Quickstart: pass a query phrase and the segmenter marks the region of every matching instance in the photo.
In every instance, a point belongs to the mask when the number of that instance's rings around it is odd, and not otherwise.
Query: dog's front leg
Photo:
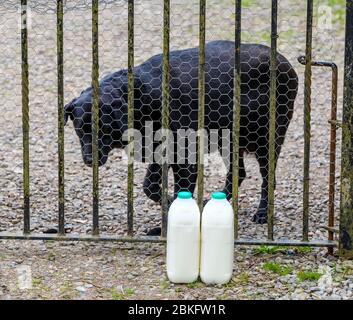
[[[172,166],[174,177],[174,199],[176,198],[179,192],[184,191],[188,191],[192,193],[193,194],[196,186],[197,176],[197,166],[193,164],[185,164],[183,165],[177,164],[172,165]]]
[[[160,203],[162,199],[162,191],[161,187],[162,177],[162,169],[161,165],[156,163],[151,163],[148,167],[146,175],[144,180],[143,187],[144,191],[148,198],[156,202]]]

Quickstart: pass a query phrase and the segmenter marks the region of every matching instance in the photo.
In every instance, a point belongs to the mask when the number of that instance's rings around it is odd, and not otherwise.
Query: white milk
[[[201,261],[200,272],[201,280],[207,284],[225,284],[231,280],[233,271],[234,247],[234,221],[233,210],[224,193],[218,192],[212,193],[212,198],[205,206],[202,214],[201,233]]]
[[[177,199],[172,204],[169,209],[168,218],[167,245],[167,274],[170,281],[176,283],[190,283],[197,280],[199,273],[200,245],[200,213],[199,208],[196,202],[192,197],[191,192],[180,192]]]

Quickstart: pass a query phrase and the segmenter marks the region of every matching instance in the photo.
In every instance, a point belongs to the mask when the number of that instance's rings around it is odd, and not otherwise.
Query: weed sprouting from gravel
[[[299,273],[298,271],[297,277],[300,282],[307,281],[318,281],[322,275],[321,273],[313,271],[300,271]]]
[[[310,247],[294,247],[294,248],[298,253],[305,254],[312,252],[312,248]]]
[[[220,300],[229,300],[230,298],[228,294],[223,294],[219,296],[215,299]]]
[[[168,281],[164,280],[165,281],[162,281],[160,285],[161,289],[165,290],[169,288],[170,284]]]
[[[250,276],[248,272],[241,272],[232,278],[230,282],[224,285],[225,288],[230,288],[238,286],[245,285],[249,283],[249,280]]]
[[[59,290],[60,292],[61,298],[67,300],[71,300],[76,298],[77,294],[74,289],[72,285],[73,284],[68,281],[65,281],[63,285],[61,286]]]
[[[54,253],[53,252],[49,252],[48,256],[48,260],[51,261],[55,261],[56,257]]]
[[[333,8],[333,22],[336,23],[343,24],[343,23],[345,19],[345,0],[328,0],[328,5]]]
[[[204,285],[203,283],[199,281],[195,281],[195,282],[187,284],[187,286],[189,289],[193,289],[203,287]]]
[[[111,290],[111,296],[112,300],[127,300],[127,298],[134,295],[135,293],[134,289],[126,288],[120,292],[115,288],[114,288],[112,289]]]
[[[292,273],[293,269],[292,268],[287,266],[283,266],[277,263],[273,262],[268,262],[264,264],[263,267],[265,270],[270,271],[279,275],[284,276],[289,274]]]
[[[38,278],[34,278],[33,277],[32,282],[33,287],[37,287],[41,285],[42,284],[42,280]]]
[[[182,293],[183,292],[183,288],[179,287],[176,287],[175,290],[176,293]]]
[[[259,246],[254,249],[253,252],[254,255],[267,254],[273,254],[280,253],[287,254],[293,252],[293,253],[304,254],[310,253],[313,249],[310,247],[304,247],[298,246],[294,247],[278,246]]]
[[[274,254],[278,252],[282,252],[283,251],[282,247],[268,246],[258,246],[260,247],[256,247],[253,251],[253,254],[257,255],[260,254]]]

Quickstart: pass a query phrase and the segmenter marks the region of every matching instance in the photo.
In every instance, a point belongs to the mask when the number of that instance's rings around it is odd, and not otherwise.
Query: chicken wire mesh
[[[251,222],[264,222],[267,209],[268,143],[268,114],[270,81],[271,1],[242,1],[241,95],[240,178],[242,182],[239,195],[239,237],[259,239],[266,237],[267,225]],[[305,52],[306,20],[306,1],[279,1],[278,14],[278,84],[276,142],[279,158],[276,170],[275,217],[274,233],[276,238],[301,239],[303,204],[302,198],[304,137],[303,132],[304,68],[296,59]],[[38,232],[47,231],[57,224],[57,74],[56,1],[28,1],[29,68],[31,229]],[[100,142],[101,161],[106,163],[100,169],[100,208],[99,215],[101,232],[123,236],[127,231],[127,192],[128,158],[122,148],[122,134],[127,122],[128,1],[99,1],[99,51],[100,77],[105,85],[101,87],[100,107],[102,114]],[[91,90],[80,93],[91,85],[92,53],[92,1],[64,1],[64,45],[65,101],[67,105],[76,97],[75,106],[68,114],[72,119],[65,128],[65,214],[68,232],[91,232],[92,206],[92,169],[82,163],[81,146],[86,164],[91,165]],[[206,8],[206,64],[205,127],[217,133],[205,156],[205,200],[213,190],[226,190],[230,199],[229,151],[231,147],[231,134],[224,133],[223,129],[231,129],[235,25],[235,0],[208,0]],[[0,138],[1,214],[0,230],[20,230],[23,222],[22,172],[21,83],[21,65],[20,10],[19,1],[0,1],[1,49],[0,53],[1,69],[0,101],[2,113]],[[199,1],[171,0],[170,43],[171,56],[170,123],[173,133],[178,129],[197,129],[198,90]],[[163,43],[163,1],[135,1],[134,27],[135,103],[141,109],[134,112],[136,127],[143,127],[145,122],[153,119],[153,131],[159,130],[162,97],[160,93]],[[329,145],[331,82],[328,70],[312,68],[312,133],[310,166],[311,170],[309,232],[310,239],[326,239],[326,231],[319,227],[327,224]],[[134,161],[134,229],[137,234],[145,234],[161,223],[161,165],[156,162]],[[313,60],[334,60],[341,70],[343,63],[343,2],[332,5],[332,1],[314,2],[313,45]],[[196,144],[189,139],[186,145],[192,162],[184,164],[172,163],[169,177],[169,196],[180,189],[193,191],[196,186]],[[135,144],[136,151],[146,142],[146,137]],[[157,141],[154,146],[156,157],[160,154]],[[181,138],[174,147],[184,143]],[[225,139],[217,141],[223,132]],[[220,148],[224,159],[216,152]],[[298,95],[296,88],[298,74]]]

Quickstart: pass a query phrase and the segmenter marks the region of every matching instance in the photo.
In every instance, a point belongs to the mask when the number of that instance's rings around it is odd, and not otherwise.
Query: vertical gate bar
[[[27,235],[30,231],[30,172],[29,145],[29,79],[28,52],[28,48],[27,9],[27,0],[21,0],[21,52],[22,58],[21,56],[22,64],[21,62],[22,84],[22,118],[23,140],[23,182],[24,204],[24,221],[23,232]]]
[[[328,228],[329,226],[328,235],[328,240],[333,241],[334,239],[334,234],[332,230],[334,226],[335,196],[335,182],[336,160],[336,134],[337,126],[336,128],[337,112],[337,103],[338,77],[338,69],[336,64],[332,63],[332,85],[331,108],[331,118],[330,141],[330,157],[329,180],[329,211]],[[328,248],[328,254],[333,255],[333,248]]]
[[[64,223],[65,225],[64,208],[65,197],[64,182],[64,77],[63,44],[63,0],[57,0],[57,53],[58,93],[58,189],[59,193],[58,197],[59,219],[59,234],[65,234],[65,230]]]
[[[240,57],[241,49],[241,0],[236,0],[235,5],[235,56],[234,67],[235,65],[234,74],[234,93],[233,116],[233,124],[232,139],[233,147],[232,154],[233,152],[232,163],[232,191],[233,197],[232,202],[234,214],[234,235],[235,239],[238,239],[238,219],[239,203],[238,198],[239,190],[238,186],[239,176],[239,153],[240,131],[241,100],[241,61]]]
[[[303,181],[303,220],[302,241],[308,241],[309,223],[309,193],[310,171],[310,151],[311,129],[311,92],[312,60],[312,35],[313,13],[313,0],[307,0],[307,13],[306,36],[306,52],[305,56],[306,60],[305,69],[305,79],[304,86],[305,84],[304,95],[304,161],[303,168],[304,166]]]
[[[268,155],[269,159],[268,182],[268,240],[274,240],[273,230],[274,228],[274,197],[275,175],[275,164],[276,142],[275,143],[276,135],[276,118],[277,90],[277,40],[278,36],[277,31],[278,2],[277,0],[272,0],[271,27],[271,46],[270,69],[270,99],[269,122],[269,153]]]
[[[169,115],[169,89],[170,67],[170,0],[164,0],[164,15],[163,38],[163,80],[162,84],[163,90],[162,122],[163,133],[162,144],[164,146],[162,151],[163,153],[162,160],[163,158],[162,169],[162,231],[161,233],[162,237],[166,237],[167,229],[167,222],[168,200],[168,154],[167,150],[168,146]]]
[[[198,80],[198,127],[197,144],[198,148],[197,153],[197,170],[198,204],[201,212],[203,207],[204,185],[204,139],[204,128],[205,106],[205,52],[206,30],[206,0],[200,0],[199,25],[199,57]]]
[[[353,160],[353,0],[346,0],[346,31],[345,56],[344,79],[344,99],[343,106],[342,129],[342,153],[341,176],[341,194],[340,215],[339,248],[339,256],[346,258],[353,258],[353,172],[352,168]]]
[[[99,140],[99,48],[98,21],[98,8],[99,10],[98,0],[92,0],[92,86],[93,90],[92,113],[92,147],[93,167],[92,165],[93,173],[93,224],[92,235],[99,235],[99,152],[98,148]]]
[[[128,3],[128,145],[128,184],[127,188],[128,192],[128,213],[127,217],[128,229],[128,235],[131,236],[133,235],[133,225],[134,203],[134,193],[133,195],[134,187],[134,77],[133,73],[134,63],[134,0],[129,0]]]

